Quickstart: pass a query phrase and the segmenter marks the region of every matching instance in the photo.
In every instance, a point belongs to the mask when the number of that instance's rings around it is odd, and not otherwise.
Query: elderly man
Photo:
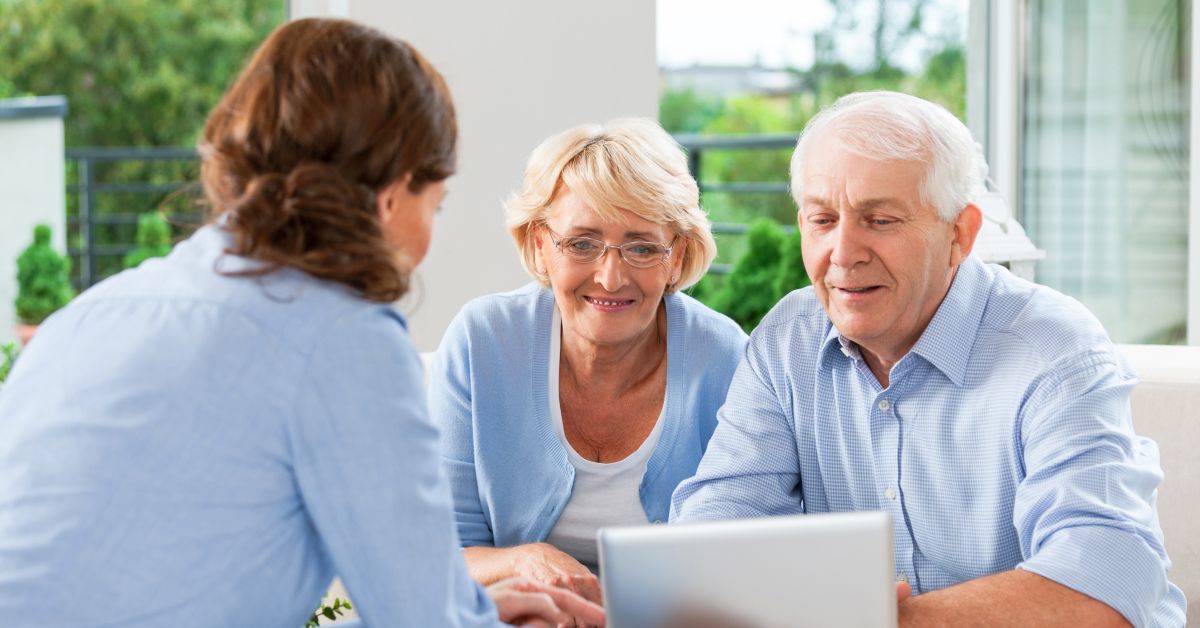
[[[897,581],[910,583],[914,595],[899,603],[901,625],[1181,626],[1184,622],[1184,595],[1166,578],[1169,566],[1155,509],[1155,490],[1162,478],[1155,443],[1133,434],[1128,395],[1137,381],[1095,318],[1076,301],[969,256],[983,218],[971,199],[981,190],[986,167],[967,128],[943,108],[911,96],[877,91],[846,96],[814,118],[800,138],[790,169],[806,267],[814,285],[785,297],[757,327],[732,383],[714,435],[695,477],[680,485],[673,498],[673,521],[883,509],[891,513]]]

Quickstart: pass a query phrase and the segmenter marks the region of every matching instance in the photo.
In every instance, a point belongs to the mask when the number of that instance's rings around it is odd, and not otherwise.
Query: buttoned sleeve
[[[490,598],[468,577],[454,529],[448,484],[439,464],[438,431],[427,416],[419,359],[409,341],[400,316],[386,307],[364,308],[330,324],[312,355],[295,403],[290,438],[295,474],[305,509],[366,624],[393,626],[499,626]]]
[[[448,474],[453,500],[453,510],[459,536],[464,547],[495,545],[492,530],[483,511],[478,488],[474,450],[474,414],[472,408],[472,388],[470,339],[464,314],[460,313],[450,324],[436,353],[429,373],[430,413],[442,431],[441,454],[443,464]]]
[[[771,364],[784,364],[769,352],[776,341],[760,327],[752,337],[748,348],[736,369],[725,403],[717,414],[718,424],[694,476],[680,484],[672,498],[671,521],[728,519],[801,513],[800,478],[793,418],[786,400],[782,399],[772,377]]]
[[[1168,590],[1167,570],[1169,566],[1154,506],[1155,491],[1162,478],[1156,444],[1133,433],[1128,396],[1137,380],[1123,371],[1112,350],[1066,356],[1049,367],[1022,409],[1021,440],[1025,477],[1018,486],[1013,515],[1024,559],[1018,567],[1043,576],[1110,605],[1135,626],[1151,625],[1155,608]]]

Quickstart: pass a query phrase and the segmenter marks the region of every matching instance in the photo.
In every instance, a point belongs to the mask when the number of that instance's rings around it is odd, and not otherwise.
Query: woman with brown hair
[[[419,361],[393,302],[406,292],[409,274],[428,249],[431,222],[455,166],[456,122],[449,92],[437,71],[413,48],[367,27],[337,20],[298,20],[273,32],[211,114],[199,146],[213,221],[163,257],[101,283],[46,322],[17,365],[0,398],[0,611],[9,625],[206,625],[301,626],[335,573],[343,578],[365,622],[402,626],[496,625],[499,619],[551,625],[583,612],[602,622],[602,610],[576,597],[530,581],[505,581],[484,591],[471,581],[459,554],[447,484],[438,464],[436,429],[427,418]]]

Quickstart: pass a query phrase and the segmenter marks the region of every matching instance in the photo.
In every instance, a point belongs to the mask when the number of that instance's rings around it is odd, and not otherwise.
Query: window
[[[1183,21],[1189,2],[1162,0],[1120,2],[1113,0],[1031,0],[1027,7],[1027,57],[1021,155],[1021,208],[1027,233],[1048,255],[1038,266],[1038,281],[1082,300],[1118,342],[1161,344],[1180,343],[1186,339],[1187,300],[1188,142],[1190,95],[1190,25]]]

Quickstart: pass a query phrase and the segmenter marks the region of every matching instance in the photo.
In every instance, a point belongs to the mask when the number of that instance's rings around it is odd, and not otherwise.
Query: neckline
[[[595,472],[618,473],[648,460],[661,434],[668,406],[669,386],[664,387],[664,397],[660,412],[651,431],[636,450],[620,460],[606,463],[589,460],[578,453],[566,437],[561,408],[559,384],[559,375],[561,351],[561,316],[555,303],[552,314],[548,368],[548,383],[547,396],[550,418],[559,439],[566,450],[569,460],[574,467]],[[668,361],[668,374],[670,365]]]

